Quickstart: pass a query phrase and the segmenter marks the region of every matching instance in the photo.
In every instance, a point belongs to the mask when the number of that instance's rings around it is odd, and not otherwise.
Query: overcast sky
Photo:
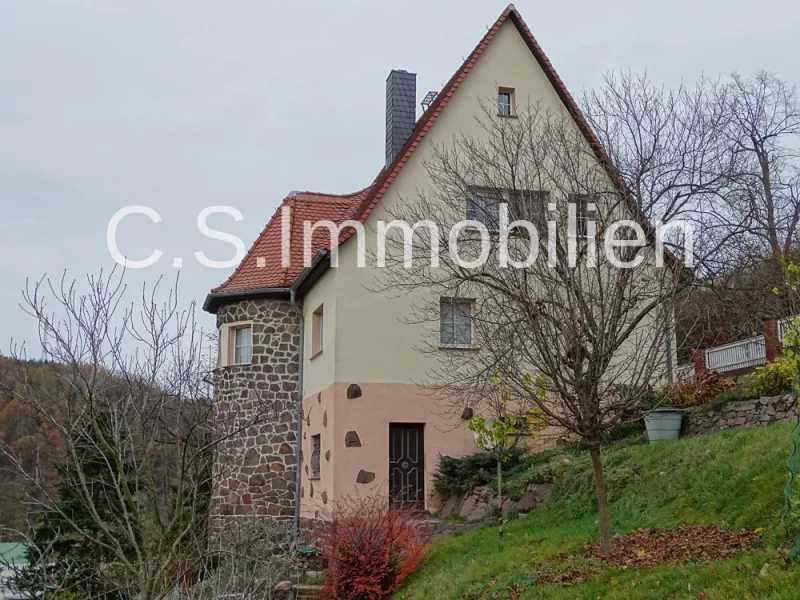
[[[147,205],[164,219],[157,225],[138,215],[124,220],[119,232],[119,249],[132,258],[144,258],[156,247],[165,253],[157,266],[127,273],[128,285],[136,288],[165,274],[171,281],[177,273],[171,258],[182,257],[181,300],[202,302],[208,289],[221,283],[231,271],[202,268],[192,256],[197,249],[218,260],[231,258],[231,245],[203,237],[194,226],[197,214],[208,205],[232,205],[244,214],[241,223],[220,214],[209,224],[239,236],[248,248],[282,199],[291,190],[351,192],[369,183],[384,163],[384,84],[390,68],[418,72],[418,95],[442,87],[507,4],[485,0],[315,1],[230,0],[82,1],[0,0],[0,353],[7,353],[10,338],[35,341],[34,323],[17,308],[26,279],[67,272],[77,278],[114,266],[104,239],[110,215],[126,205]],[[615,69],[647,70],[652,79],[670,84],[708,74],[769,69],[791,82],[800,82],[800,42],[796,33],[800,4],[795,0],[568,1],[519,0],[515,4],[573,94],[596,85],[604,72]],[[213,319],[205,314],[201,324],[213,328]]]

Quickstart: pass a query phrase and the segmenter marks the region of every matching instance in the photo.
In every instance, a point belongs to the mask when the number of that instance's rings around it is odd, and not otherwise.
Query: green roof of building
[[[8,543],[0,543],[0,557],[2,557],[1,563],[27,564],[26,553],[27,546],[23,543],[19,543],[12,542]]]

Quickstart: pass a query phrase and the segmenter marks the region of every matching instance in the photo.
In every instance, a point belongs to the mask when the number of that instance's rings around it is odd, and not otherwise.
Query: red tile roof
[[[285,198],[235,271],[223,284],[213,289],[212,293],[254,290],[266,288],[288,288],[304,269],[304,223],[330,220],[338,224],[350,218],[370,188],[352,194],[340,195],[311,192],[296,192]],[[290,267],[282,267],[282,235],[284,210],[288,210],[290,237]],[[311,245],[311,259],[318,251],[330,248],[330,236],[326,228],[320,228],[313,233]]]
[[[363,223],[381,199],[417,147],[431,128],[458,88],[504,23],[509,20],[515,25],[564,104],[589,142],[599,160],[606,166],[613,180],[624,190],[624,185],[598,140],[569,92],[512,3],[500,16],[420,118],[405,145],[392,162],[380,172],[374,182],[364,190],[348,195],[338,195],[303,192],[285,198],[242,262],[226,282],[214,289],[212,293],[244,291],[289,287],[303,270],[303,221],[329,220],[339,223],[349,219],[357,220]],[[281,268],[281,211],[284,206],[292,209],[291,268]],[[316,230],[312,243],[312,258],[319,250],[330,249],[328,230]],[[351,228],[343,231],[339,238],[339,245],[347,240],[355,230]],[[258,267],[258,258],[264,258],[264,266]]]

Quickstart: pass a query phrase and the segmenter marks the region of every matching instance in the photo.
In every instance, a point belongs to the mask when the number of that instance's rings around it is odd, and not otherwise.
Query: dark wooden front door
[[[390,499],[392,507],[403,507],[424,510],[424,424],[390,424],[390,437],[389,452],[390,470]]]

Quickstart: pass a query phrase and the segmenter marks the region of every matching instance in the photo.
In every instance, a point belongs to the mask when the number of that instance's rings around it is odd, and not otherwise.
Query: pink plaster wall
[[[303,399],[303,418],[301,440],[302,455],[300,500],[301,518],[320,518],[331,501],[335,485],[333,464],[335,458],[333,448],[335,442],[334,386],[330,386]],[[320,478],[312,480],[310,466],[313,445],[311,436],[319,434],[321,443]],[[325,458],[326,451],[330,451],[330,461]],[[328,504],[322,501],[327,498]]]
[[[451,421],[438,414],[441,410],[425,389],[417,385],[372,383],[359,384],[363,393],[360,398],[348,399],[345,394],[349,383],[337,383],[304,399],[304,417],[311,411],[310,424],[303,423],[302,447],[303,451],[301,516],[311,518],[323,516],[326,508],[338,497],[375,493],[389,499],[389,423],[424,423],[425,455],[424,459],[426,508],[432,510],[438,509],[433,496],[432,475],[437,468],[439,455],[460,456],[479,451],[465,421],[458,419]],[[321,434],[321,478],[315,482],[310,480],[305,468],[311,457],[311,435]],[[357,431],[362,447],[345,447],[345,437],[348,431]],[[360,469],[375,473],[375,480],[369,484],[357,484],[356,479]],[[322,417],[327,410],[327,426],[322,426]],[[322,491],[327,493],[327,505],[322,502]],[[330,461],[325,460],[324,455],[328,449],[331,453]],[[314,488],[314,497],[309,495],[311,484]]]

